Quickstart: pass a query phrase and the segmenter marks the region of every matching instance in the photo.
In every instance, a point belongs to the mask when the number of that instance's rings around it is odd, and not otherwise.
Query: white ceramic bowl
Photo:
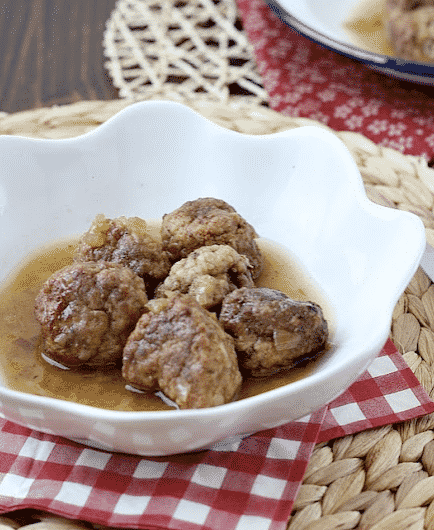
[[[386,53],[373,51],[377,47],[360,45],[345,28],[348,19],[352,18],[355,12],[378,12],[385,0],[266,0],[270,6],[280,19],[298,32],[316,42],[332,50],[359,61],[371,68],[384,74],[404,80],[426,85],[434,85],[434,64],[418,61],[412,61],[393,56]]]
[[[320,286],[335,314],[334,349],[306,378],[269,392],[214,408],[195,410],[140,412],[111,411],[23,393],[0,387],[0,409],[6,418],[34,429],[57,434],[105,449],[145,455],[165,455],[204,448],[224,438],[274,427],[304,416],[335,398],[357,379],[387,340],[394,306],[416,270],[425,246],[424,228],[419,218],[409,213],[377,206],[367,199],[358,169],[346,148],[332,133],[316,127],[305,127],[267,136],[243,135],[217,126],[181,104],[169,102],[143,102],[131,105],[96,130],[78,138],[62,140],[40,140],[12,137],[0,137],[0,280],[4,279],[28,252],[47,242],[85,231],[96,213],[103,212],[109,217],[137,215],[146,218],[160,217],[186,201],[206,196],[224,199],[255,227],[259,234],[285,246],[296,256],[306,271]]]

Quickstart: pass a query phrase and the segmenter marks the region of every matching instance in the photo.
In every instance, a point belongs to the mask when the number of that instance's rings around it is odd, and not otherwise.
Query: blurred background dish
[[[394,56],[393,50],[386,38],[382,22],[385,0],[266,0],[269,6],[283,22],[310,39],[330,49],[361,62],[373,69],[383,73],[404,80],[429,85],[434,85],[434,63],[430,63],[408,60]]]

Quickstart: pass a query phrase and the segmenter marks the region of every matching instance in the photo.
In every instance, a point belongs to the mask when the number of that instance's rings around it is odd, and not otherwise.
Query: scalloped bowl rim
[[[185,420],[191,429],[190,420],[212,420],[217,423],[231,416],[242,418],[246,415],[246,425],[237,432],[237,427],[230,422],[210,435],[210,440],[196,443],[190,440],[189,445],[171,440],[166,448],[156,448],[153,444],[137,447],[126,445],[118,439],[113,444],[102,440],[81,439],[83,443],[90,443],[111,450],[153,455],[162,455],[199,449],[228,436],[261,430],[260,421],[251,417],[255,407],[273,407],[273,401],[284,402],[287,396],[289,401],[296,399],[297,393],[311,387],[317,390],[334,380],[335,390],[330,392],[325,404],[345,390],[359,376],[381,349],[388,337],[393,309],[398,299],[418,267],[425,245],[425,234],[423,225],[419,218],[407,212],[393,210],[374,204],[367,198],[358,168],[342,142],[332,133],[319,127],[308,126],[263,136],[241,134],[218,126],[183,104],[166,101],[137,102],[125,108],[96,129],[78,137],[69,139],[49,140],[15,137],[0,137],[0,157],[11,151],[29,149],[39,161],[50,155],[51,149],[72,148],[78,152],[92,151],[95,145],[111,138],[118,138],[130,128],[148,127],[142,124],[158,117],[158,122],[164,121],[164,127],[170,127],[168,116],[181,127],[188,127],[196,140],[199,134],[231,149],[231,145],[253,149],[250,145],[268,147],[278,159],[284,146],[294,143],[312,142],[316,145],[324,145],[342,165],[335,179],[349,195],[352,208],[368,220],[378,220],[379,224],[403,227],[412,237],[407,250],[401,250],[402,264],[399,275],[387,289],[387,297],[378,300],[377,319],[373,333],[361,344],[353,345],[355,353],[339,363],[329,362],[306,378],[262,394],[216,407],[205,409],[172,411],[126,412],[102,409],[41,396],[36,396],[0,387],[0,404],[11,400],[14,404],[52,410],[79,418],[92,419],[97,422],[118,422],[125,425],[140,421],[142,429],[151,424],[166,425],[169,430],[171,421],[178,425]],[[8,204],[8,190],[3,189],[4,176],[0,173],[0,224]],[[309,413],[319,406],[318,397],[313,396],[314,405],[301,405],[302,413],[289,415],[281,424]],[[307,256],[297,256],[310,273],[316,258],[310,250]],[[44,424],[32,419],[27,424],[44,431]],[[335,380],[349,369],[351,374],[340,383]],[[276,208],[278,218],[286,206],[284,202]],[[60,429],[59,434],[74,439],[73,435]],[[26,424],[24,420],[12,415],[11,420]],[[358,367],[356,372],[351,372],[356,358]],[[344,337],[345,341],[351,346],[351,338]],[[303,252],[303,241],[297,251]],[[133,132],[129,131],[130,138],[136,138]],[[46,238],[47,244],[53,238]],[[223,157],[223,165],[228,161]],[[393,232],[400,242],[399,235]],[[270,239],[278,240],[267,234]]]

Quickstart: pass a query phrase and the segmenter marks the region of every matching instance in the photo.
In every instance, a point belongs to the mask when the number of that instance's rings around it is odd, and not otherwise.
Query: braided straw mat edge
[[[434,414],[399,424],[382,427],[317,445],[307,470],[287,530],[388,529],[399,530],[434,529]],[[434,172],[423,158],[406,156],[389,148],[380,147],[358,133],[332,131],[342,140],[352,154],[361,172],[368,196],[375,202],[415,213],[424,221],[428,240],[434,244]],[[428,393],[434,396],[434,286],[420,267],[395,307],[391,329],[391,338]],[[0,133],[41,138],[68,138],[89,132],[130,104],[133,100],[88,101],[62,106],[0,115]],[[235,103],[230,104],[182,101],[204,116],[222,126],[244,133],[265,134],[306,125],[326,126],[310,119],[289,118],[256,104]],[[107,527],[72,521],[35,510],[22,510],[0,516],[0,528],[31,528],[35,530],[93,528],[106,529]]]

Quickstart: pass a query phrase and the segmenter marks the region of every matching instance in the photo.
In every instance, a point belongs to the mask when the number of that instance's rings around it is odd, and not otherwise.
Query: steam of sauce
[[[77,240],[58,242],[35,252],[17,268],[14,274],[0,289],[0,376],[4,387],[36,395],[47,396],[106,409],[128,411],[143,411],[168,410],[172,408],[154,394],[132,392],[126,389],[120,370],[94,371],[85,369],[71,370],[62,369],[48,363],[42,358],[39,343],[39,325],[34,316],[34,300],[42,285],[53,272],[71,263]],[[265,258],[264,270],[256,286],[279,289],[295,299],[315,301],[320,304],[329,323],[331,319],[330,308],[285,249],[270,241],[259,238],[258,243]],[[306,376],[311,373],[317,361],[312,361],[266,378],[248,378],[244,380],[238,400],[282,386]],[[149,231],[154,237],[158,235],[158,221],[149,222]]]
[[[383,23],[385,4],[385,0],[362,0],[344,24],[344,28],[348,36],[352,43],[360,48],[376,53],[391,56],[396,55],[392,46],[387,38]]]

